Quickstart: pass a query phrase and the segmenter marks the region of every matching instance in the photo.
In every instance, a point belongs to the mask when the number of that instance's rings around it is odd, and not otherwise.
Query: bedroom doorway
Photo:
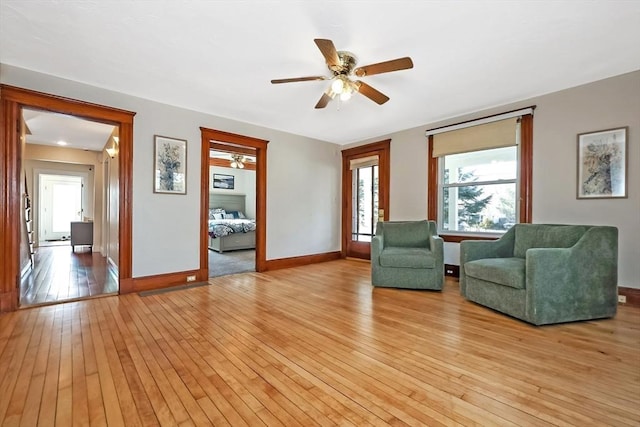
[[[201,128],[202,145],[201,180],[201,213],[200,269],[207,277],[221,275],[220,272],[228,271],[232,274],[233,269],[224,270],[223,262],[228,260],[229,264],[236,264],[237,270],[248,271],[264,271],[266,263],[266,153],[268,141],[241,135],[205,128]],[[215,224],[215,221],[233,220],[234,224]],[[212,221],[212,231],[210,235],[210,217]],[[216,260],[220,268],[215,267]],[[220,257],[226,255],[225,261]]]
[[[256,185],[256,167],[255,156],[234,152],[228,152],[211,149],[209,153],[210,169],[209,167],[210,185],[208,235],[209,277],[215,277],[246,272],[255,271]]]

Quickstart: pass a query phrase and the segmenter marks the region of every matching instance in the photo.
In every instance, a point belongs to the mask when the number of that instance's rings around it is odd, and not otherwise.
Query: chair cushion
[[[533,248],[569,248],[576,244],[577,242],[589,228],[588,226],[568,225],[562,226],[535,224],[517,224],[515,231],[514,257],[525,258],[527,250]]]
[[[489,258],[476,260],[465,263],[464,267],[466,275],[479,279],[518,289],[525,289],[525,259],[514,257],[512,258]]]
[[[381,252],[379,259],[381,266],[385,267],[408,268],[424,269],[427,268],[435,268],[435,258],[430,250],[423,248],[391,247],[385,247]]]
[[[384,223],[383,228],[385,246],[398,247],[414,247],[429,248],[429,241],[430,233],[428,221],[409,221],[407,222],[390,222]]]

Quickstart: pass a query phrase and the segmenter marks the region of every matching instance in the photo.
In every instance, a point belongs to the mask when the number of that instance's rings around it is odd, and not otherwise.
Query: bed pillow
[[[224,219],[235,219],[234,215],[231,213],[225,213],[223,216]]]
[[[226,213],[228,213],[233,215],[233,218],[238,219],[244,219],[246,218],[244,214],[240,211],[230,211]]]
[[[225,210],[221,208],[210,208],[209,211],[209,219],[221,219],[225,212]],[[220,218],[216,217],[216,214],[220,214]]]
[[[223,219],[225,214],[221,213],[215,213],[213,214],[214,218],[213,219],[217,220],[221,220]]]

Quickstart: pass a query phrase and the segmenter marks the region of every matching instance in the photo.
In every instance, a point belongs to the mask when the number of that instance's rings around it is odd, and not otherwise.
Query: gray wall
[[[490,109],[440,122],[434,123],[363,141],[353,146],[391,137],[391,166],[390,219],[395,220],[425,219],[427,212],[427,145],[424,130],[537,104],[534,116],[533,174],[533,221],[537,223],[554,223],[612,225],[619,228],[619,286],[640,288],[640,71],[634,72],[519,102]],[[628,199],[576,200],[577,134],[629,125],[628,142]],[[445,244],[445,262],[458,265],[458,244]]]
[[[268,140],[267,189],[267,238],[266,257],[272,259],[336,251],[340,248],[340,206],[339,202],[341,165],[340,147],[334,144],[167,105],[7,65],[0,63],[0,79],[2,83],[137,112],[134,120],[133,181],[133,277],[139,277],[199,268],[200,150],[200,126]],[[187,195],[153,194],[153,147],[154,135],[163,135],[187,140]]]

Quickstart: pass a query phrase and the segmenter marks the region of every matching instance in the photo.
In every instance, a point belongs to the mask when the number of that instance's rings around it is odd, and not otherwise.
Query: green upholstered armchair
[[[533,324],[539,325],[611,317],[615,315],[617,307],[618,228],[607,226],[559,225],[539,224],[517,224],[496,241],[463,241],[460,245],[460,293],[467,299]]]
[[[371,252],[372,285],[382,287],[388,287],[441,290],[444,282],[443,241],[437,234],[437,229],[435,221],[389,221],[377,223],[376,235],[372,238]]]

